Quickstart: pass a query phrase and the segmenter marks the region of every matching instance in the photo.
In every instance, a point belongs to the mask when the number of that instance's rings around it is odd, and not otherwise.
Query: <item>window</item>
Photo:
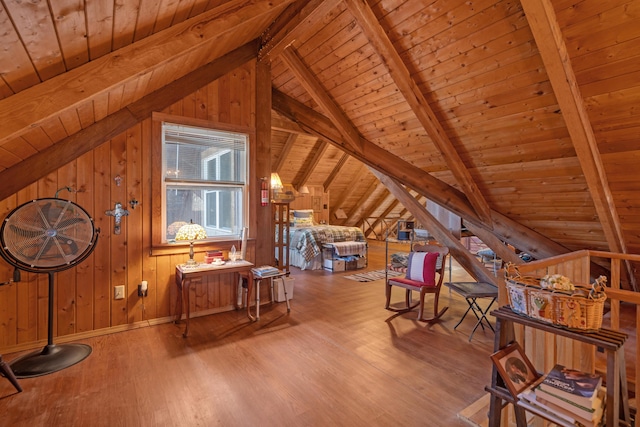
[[[246,220],[247,174],[247,135],[244,134],[162,122],[162,193],[164,197],[162,208],[164,242],[172,241],[181,225],[192,221],[201,225],[206,229],[208,239],[238,239]]]

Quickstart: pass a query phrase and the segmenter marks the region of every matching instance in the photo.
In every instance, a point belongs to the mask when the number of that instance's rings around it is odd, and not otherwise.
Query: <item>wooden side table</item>
[[[200,264],[194,267],[189,267],[183,264],[176,265],[175,279],[178,290],[176,323],[180,321],[182,317],[183,307],[183,298],[186,304],[186,320],[185,330],[183,334],[184,337],[188,337],[190,313],[190,294],[189,289],[192,281],[202,280],[202,278],[211,275],[216,275],[225,273],[240,273],[249,272],[254,265],[250,262],[242,260],[236,261],[229,261],[222,265],[208,264]],[[248,318],[252,318],[248,309],[247,311]]]

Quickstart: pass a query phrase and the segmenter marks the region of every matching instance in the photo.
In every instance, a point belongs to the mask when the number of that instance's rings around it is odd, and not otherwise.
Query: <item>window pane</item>
[[[247,135],[182,125],[162,123],[163,145],[163,170],[165,193],[164,207],[165,211],[165,241],[173,240],[181,225],[192,221],[203,226],[207,232],[208,237],[235,238],[240,235],[246,216],[245,209],[247,164]]]

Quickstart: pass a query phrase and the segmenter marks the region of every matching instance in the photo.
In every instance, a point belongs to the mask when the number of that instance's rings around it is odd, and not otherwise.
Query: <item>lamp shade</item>
[[[180,227],[176,235],[175,240],[185,241],[192,241],[206,238],[207,236],[205,229],[201,225],[193,223],[193,221],[189,221],[191,222]]]
[[[309,188],[306,186],[301,186],[298,192],[301,194],[310,194]]]
[[[271,173],[271,182],[270,180],[271,189],[275,190],[279,190],[283,189],[283,185],[278,173],[274,172],[275,173]]]
[[[180,241],[190,241],[190,246],[189,259],[186,264],[188,266],[197,266],[198,264],[194,259],[194,240],[205,239],[207,236],[206,231],[201,225],[193,223],[192,219],[189,223],[181,226],[176,235],[175,240]]]

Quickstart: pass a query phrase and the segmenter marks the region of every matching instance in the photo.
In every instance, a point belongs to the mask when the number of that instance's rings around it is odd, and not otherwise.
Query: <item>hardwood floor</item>
[[[457,329],[453,328],[467,308],[465,300],[443,288],[440,305],[450,307],[441,322],[430,325],[415,321],[416,313],[397,315],[384,309],[384,280],[362,283],[343,278],[352,272],[301,271],[294,268],[295,285],[291,313],[287,315],[285,303],[262,305],[260,321],[251,324],[243,312],[237,311],[206,316],[192,319],[190,337],[182,338],[184,324],[165,324],[83,340],[93,348],[92,354],[82,362],[59,372],[35,378],[19,380],[25,391],[17,394],[8,381],[0,377],[0,426],[388,426],[469,426],[457,414],[485,394],[484,387],[490,380],[493,332],[479,329],[469,343],[468,337],[474,322],[469,316]],[[384,264],[384,246],[371,245],[368,270],[382,269]],[[458,268],[454,272],[454,280],[464,280],[466,274]],[[9,362],[19,354],[4,354],[5,360]],[[393,301],[400,301],[402,294],[396,292]]]

